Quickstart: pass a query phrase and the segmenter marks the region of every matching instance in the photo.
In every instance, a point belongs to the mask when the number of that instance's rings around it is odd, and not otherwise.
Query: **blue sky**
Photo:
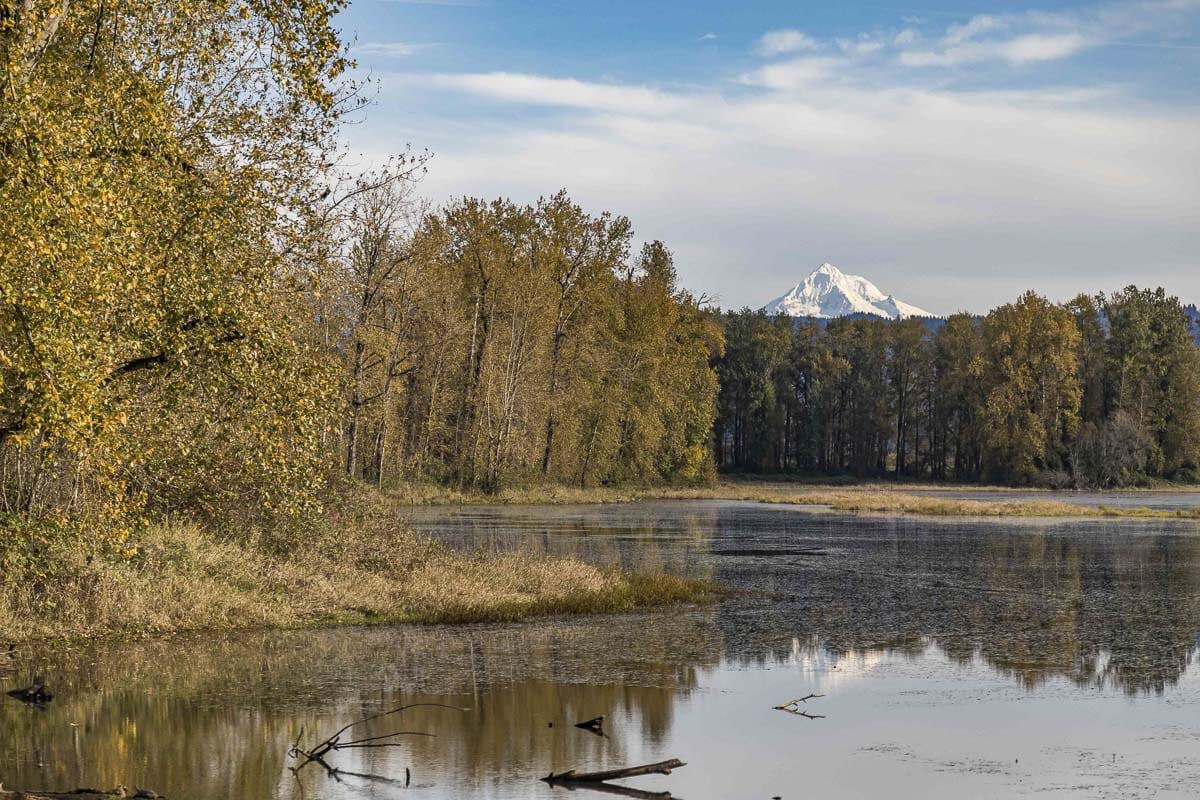
[[[1200,0],[1129,0],[1120,3],[908,2],[839,3],[472,0],[355,0],[340,20],[361,70],[375,81],[375,103],[345,135],[351,164],[375,165],[407,144],[436,154],[420,192],[436,205],[463,194],[531,201],[565,186],[587,208],[627,214],[641,239],[663,238],[676,253],[682,282],[730,307],[763,304],[826,260],[866,277],[903,299],[938,312],[983,311],[1032,287],[1056,299],[1135,283],[1163,285],[1187,301],[1200,301]]]

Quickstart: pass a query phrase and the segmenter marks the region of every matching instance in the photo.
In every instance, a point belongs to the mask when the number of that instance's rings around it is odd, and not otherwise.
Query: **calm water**
[[[8,690],[39,670],[58,697],[42,712],[0,696],[0,781],[24,788],[149,786],[173,798],[573,798],[536,780],[551,770],[604,768],[677,757],[690,764],[672,775],[625,780],[625,785],[685,798],[1196,797],[1200,792],[1200,673],[1195,666],[1200,626],[1200,523],[1180,521],[969,522],[847,517],[788,507],[722,502],[675,502],[602,507],[431,509],[414,513],[414,525],[457,546],[570,554],[589,560],[712,578],[746,592],[708,609],[499,626],[378,628],[248,634],[223,639],[21,652],[21,672],[0,682]],[[285,751],[301,732],[310,741],[368,713],[404,703],[433,701],[471,710],[420,708],[361,727],[361,737],[405,730],[437,735],[405,738],[400,748],[342,751],[329,759],[347,774],[335,781],[314,765],[293,777]],[[808,693],[824,694],[804,707],[818,719],[789,715],[772,707]],[[574,729],[572,722],[606,714],[607,738]]]

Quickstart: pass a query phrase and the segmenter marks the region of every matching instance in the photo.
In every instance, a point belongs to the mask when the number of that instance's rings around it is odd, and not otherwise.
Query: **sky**
[[[419,193],[437,205],[465,195],[532,202],[563,187],[586,209],[627,215],[640,241],[661,239],[674,251],[681,283],[729,308],[762,306],[826,261],[869,278],[885,292],[937,313],[983,312],[1031,288],[1056,300],[1130,285],[1162,286],[1186,302],[1200,302],[1200,0],[1135,0],[1101,3],[904,0],[865,2],[538,0],[354,0],[338,19],[373,101],[346,131],[347,167],[371,167],[409,146],[434,153]]]

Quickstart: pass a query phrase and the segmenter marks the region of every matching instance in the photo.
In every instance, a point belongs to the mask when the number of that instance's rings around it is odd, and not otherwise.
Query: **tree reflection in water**
[[[723,655],[750,663],[789,651],[793,637],[818,637],[834,650],[898,649],[933,638],[952,660],[985,659],[995,670],[1033,688],[1058,675],[1085,686],[1117,686],[1131,693],[1158,692],[1175,683],[1194,657],[1200,620],[1200,524],[1190,521],[1136,520],[987,520],[851,517],[778,506],[712,501],[530,509],[421,510],[414,519],[417,525],[458,545],[568,554],[599,563],[673,571],[760,593],[722,604],[717,617]]]
[[[337,767],[392,778],[409,763],[419,785],[425,765],[459,766],[486,775],[527,779],[529,774],[513,775],[515,764],[591,762],[598,757],[621,759],[621,742],[586,735],[571,728],[573,722],[607,712],[637,719],[642,740],[659,740],[669,731],[675,696],[695,688],[698,667],[717,662],[709,611],[659,637],[639,637],[634,653],[631,640],[644,626],[574,621],[451,629],[411,627],[257,633],[212,640],[88,647],[78,652],[48,651],[30,657],[56,678],[61,694],[42,714],[32,714],[15,702],[0,706],[0,772],[9,786],[51,788],[142,783],[172,797],[291,797],[300,787],[288,773],[287,749],[301,731],[327,730],[382,709],[419,699],[472,708],[470,715],[447,715],[437,709],[416,708],[404,713],[404,729],[435,733],[438,738],[413,740],[397,752],[378,750],[339,754]],[[389,719],[371,721],[358,729],[361,736],[381,735],[397,728]],[[304,783],[322,783],[315,771]]]

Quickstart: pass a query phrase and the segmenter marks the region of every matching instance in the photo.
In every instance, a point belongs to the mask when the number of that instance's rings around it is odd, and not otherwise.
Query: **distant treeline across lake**
[[[1196,481],[1200,459],[1200,350],[1195,342],[1197,311],[1163,292],[1130,287],[1112,295],[1080,296],[1065,305],[1054,304],[1032,292],[983,316],[956,314],[944,320],[912,318],[895,322],[863,315],[831,320],[794,320],[746,310],[722,314],[726,350],[717,363],[721,389],[714,439],[718,466],[727,470],[754,472],[807,472],[1022,484],[1116,486],[1165,479]]]

